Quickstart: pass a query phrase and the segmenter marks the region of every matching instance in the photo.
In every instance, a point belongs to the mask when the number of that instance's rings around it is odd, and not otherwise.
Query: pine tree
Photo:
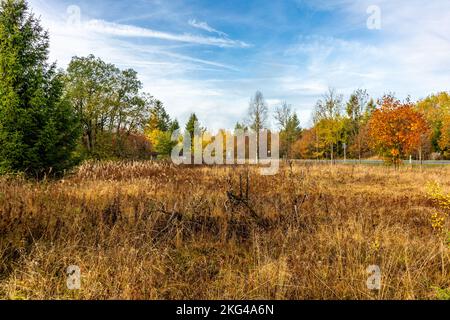
[[[153,107],[150,112],[149,130],[159,130],[163,132],[169,131],[172,123],[170,117],[166,111],[162,102],[158,100],[156,100]]]
[[[179,123],[177,119],[173,120],[170,124],[169,131],[171,134],[180,129],[180,127]]]
[[[195,132],[195,131],[199,129],[198,119],[195,113],[192,113],[186,125],[186,130],[190,135],[193,140]]]
[[[239,131],[238,130],[246,132],[244,131],[248,131],[248,127],[243,124],[239,122],[237,122],[235,126],[235,131]]]
[[[69,103],[63,99],[63,83],[61,73],[56,71],[56,66],[47,64],[49,42],[48,33],[42,29],[39,22],[29,10],[25,0],[5,0],[0,3],[0,153],[0,173],[12,173],[23,172],[30,176],[39,177],[45,174],[54,173],[60,173],[72,164],[72,154],[79,136],[78,122]]]
[[[292,151],[292,147],[296,141],[300,138],[302,130],[300,126],[300,122],[296,113],[292,113],[294,114],[288,118],[286,125],[286,129],[282,133],[283,140],[285,140],[287,149],[286,151],[288,159],[293,157]]]

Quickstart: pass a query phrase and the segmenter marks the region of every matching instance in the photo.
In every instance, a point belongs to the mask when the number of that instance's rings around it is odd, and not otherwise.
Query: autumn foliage
[[[391,158],[394,163],[398,163],[403,157],[409,155],[420,147],[423,134],[429,130],[427,123],[421,114],[415,110],[415,105],[409,101],[403,102],[390,95],[386,95],[379,102],[380,107],[374,112],[369,123],[369,135],[371,145],[383,155]]]
[[[449,114],[445,116],[442,124],[441,133],[441,138],[439,142],[439,146],[440,146],[443,151],[444,149],[447,153],[449,152],[450,140],[450,114]]]

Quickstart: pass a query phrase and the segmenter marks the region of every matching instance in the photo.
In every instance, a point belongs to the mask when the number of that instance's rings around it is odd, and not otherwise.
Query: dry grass
[[[429,218],[437,208],[435,202],[427,198],[426,183],[434,180],[450,191],[450,168],[402,169],[398,171],[384,167],[300,165],[282,169],[277,176],[261,177],[255,168],[197,167],[175,167],[170,165],[146,163],[105,163],[85,165],[63,181],[36,183],[14,178],[0,178],[0,298],[13,299],[435,299],[437,288],[450,288],[450,252],[443,235],[432,228]],[[66,288],[66,267],[77,264],[82,270],[82,290],[71,291]],[[380,265],[382,272],[382,287],[380,291],[369,291],[366,285],[368,265]]]

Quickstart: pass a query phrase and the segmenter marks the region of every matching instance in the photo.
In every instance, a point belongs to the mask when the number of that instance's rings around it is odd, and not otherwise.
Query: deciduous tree
[[[261,91],[257,91],[254,96],[251,100],[249,104],[247,124],[249,128],[255,132],[257,140],[256,141],[257,146],[256,155],[257,158],[256,161],[259,161],[259,154],[260,134],[260,130],[267,129],[268,113],[268,106]]]
[[[342,106],[343,96],[336,93],[334,89],[330,88],[316,104],[313,118],[316,130],[317,146],[319,146],[322,142],[330,147],[330,156],[332,163],[334,160],[335,150],[335,146],[340,142],[343,125],[342,118]]]
[[[450,94],[446,92],[442,92],[440,93],[431,95],[424,99],[418,102],[417,106],[417,110],[422,113],[424,117],[427,121],[430,127],[431,133],[431,141],[432,147],[434,152],[441,153],[445,152],[450,147],[444,143],[446,138],[442,135],[445,133],[445,129],[443,128],[445,120],[450,114]],[[443,138],[444,142],[440,140]]]
[[[443,120],[441,131],[441,136],[439,141],[439,145],[442,151],[443,151],[446,158],[450,158],[450,114],[444,117]]]
[[[365,119],[368,119],[365,116],[367,112],[367,107],[369,96],[366,90],[358,89],[351,95],[346,107],[347,116],[349,121],[348,122],[347,130],[349,131],[350,135],[350,140],[353,145],[356,145],[358,159],[361,161],[362,157],[362,147],[363,143],[362,139],[365,135],[360,134],[360,131],[365,124]]]
[[[386,95],[379,102],[380,107],[374,112],[370,122],[369,134],[371,138],[371,144],[380,154],[391,157],[395,165],[399,164],[401,159],[415,150],[420,147],[421,137],[422,133],[427,131],[428,127],[426,122],[421,114],[415,110],[415,105],[409,101],[402,102],[391,95]]]
[[[66,97],[71,101],[82,124],[83,132],[83,145],[88,157],[103,158],[110,152],[120,157],[123,152],[125,143],[131,134],[142,133],[148,121],[150,109],[153,103],[153,98],[148,94],[142,92],[142,83],[138,80],[137,72],[131,69],[123,70],[118,69],[115,65],[107,63],[92,55],[86,57],[74,57],[68,67],[66,74]],[[114,149],[105,153],[105,149],[112,141],[112,135],[116,141]]]
[[[172,121],[169,115],[166,111],[161,101],[156,100],[150,112],[150,118],[149,123],[147,129],[147,134],[152,144],[153,150],[155,152],[160,156],[163,157],[170,155],[172,150],[176,143],[171,140],[172,136],[172,133],[180,128],[177,120]]]

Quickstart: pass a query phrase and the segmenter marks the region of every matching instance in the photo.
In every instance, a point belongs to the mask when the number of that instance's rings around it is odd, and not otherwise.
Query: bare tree
[[[350,121],[351,129],[350,127],[351,137],[357,144],[358,148],[358,153],[359,161],[361,164],[362,158],[362,139],[361,141],[363,135],[359,134],[361,129],[364,125],[365,113],[366,112],[369,99],[369,96],[366,90],[358,89],[350,96],[350,100],[347,104],[346,109],[347,115]]]
[[[267,129],[268,113],[268,106],[263,95],[260,91],[256,91],[255,96],[251,100],[249,106],[247,123],[250,129],[251,129],[256,133],[257,141],[257,153],[256,160],[259,161],[259,152],[260,130]]]
[[[247,122],[249,126],[252,130],[257,131],[267,128],[268,112],[268,107],[263,95],[260,91],[256,91],[255,96],[251,100],[249,105],[248,118]]]
[[[275,112],[275,119],[280,130],[283,131],[287,128],[289,121],[292,116],[292,109],[291,105],[288,105],[287,102],[283,102],[282,105],[277,108]]]
[[[343,99],[343,95],[337,94],[335,88],[329,88],[327,93],[322,96],[322,99],[318,100],[315,108],[314,117],[314,122],[316,123],[324,119],[334,119],[341,115],[343,107],[342,108]]]

